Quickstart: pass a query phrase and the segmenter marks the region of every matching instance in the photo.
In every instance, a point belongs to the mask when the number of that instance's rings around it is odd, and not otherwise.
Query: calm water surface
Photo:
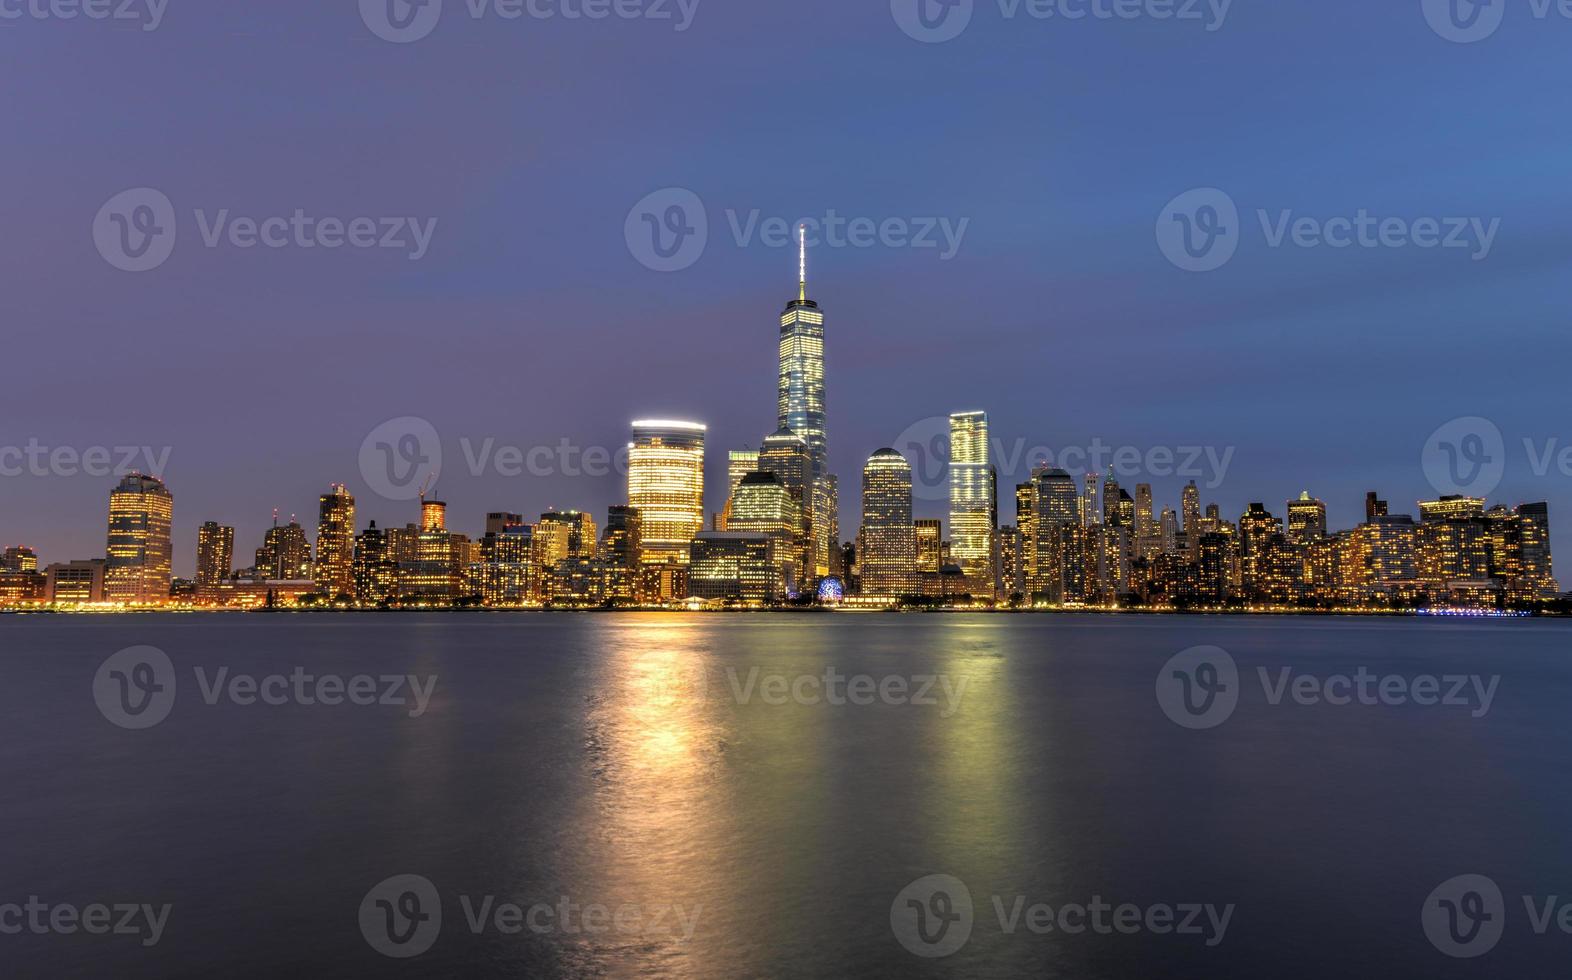
[[[0,647],[9,705],[0,724],[0,778],[4,788],[0,902],[171,904],[157,944],[123,936],[0,934],[0,976],[68,976],[963,977],[1564,977],[1572,935],[1533,932],[1521,896],[1572,895],[1572,628],[1554,622],[915,615],[329,615],[0,618]],[[1337,674],[1499,676],[1488,713],[1471,706],[1271,704],[1257,676],[1286,668],[1321,678]],[[410,675],[437,680],[428,705],[358,705],[206,703],[201,679],[227,674]],[[1093,902],[1235,906],[1220,943],[1201,935],[1033,932],[1011,908]],[[1461,873],[1488,874],[1506,895],[1504,938],[1479,960],[1448,959],[1427,940],[1420,914],[1433,888]],[[1154,687],[1168,658],[1198,644],[1227,649],[1240,671],[1238,710],[1210,731],[1181,728],[1162,711]],[[177,698],[165,721],[141,731],[113,725],[94,701],[94,677],[107,656],[135,644],[161,648],[173,664]],[[930,960],[907,951],[892,929],[892,905],[908,884],[938,873],[964,882],[974,910],[968,938],[952,956]],[[392,875],[422,875],[437,890],[442,922],[428,951],[407,960],[383,957],[361,929],[361,900]],[[912,687],[870,704],[823,702],[825,672]],[[487,906],[551,907],[514,932],[469,918]],[[622,913],[621,925],[583,918],[588,905]],[[923,704],[910,702],[928,677],[938,678]]]

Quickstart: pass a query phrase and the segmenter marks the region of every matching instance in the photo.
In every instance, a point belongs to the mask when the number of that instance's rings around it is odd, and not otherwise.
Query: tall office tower
[[[799,526],[794,533],[793,562],[803,586],[808,586],[817,580],[817,555],[815,550],[814,525],[815,486],[811,453],[807,443],[789,429],[782,428],[765,439],[758,456],[757,470],[773,473],[795,502],[797,507]]]
[[[641,517],[642,547],[641,561],[646,564],[670,562],[688,563],[692,539],[702,530],[704,522],[704,459],[706,426],[698,423],[680,421],[646,420],[634,422],[628,462],[628,504],[639,510]]]
[[[1097,473],[1088,473],[1085,477],[1085,487],[1080,506],[1081,523],[1083,527],[1098,523],[1102,520],[1097,504],[1097,495],[1098,477]]]
[[[1379,499],[1376,491],[1368,491],[1366,498],[1366,522],[1372,521],[1378,517],[1388,516],[1388,506],[1387,501]]]
[[[1254,590],[1263,590],[1269,577],[1266,559],[1268,548],[1273,537],[1282,535],[1282,523],[1267,511],[1262,503],[1251,503],[1239,521],[1241,571],[1243,583],[1248,594]]]
[[[1179,542],[1180,537],[1179,532],[1178,515],[1170,508],[1164,506],[1159,520],[1158,527],[1159,553],[1167,555],[1176,555],[1180,553]]]
[[[1027,593],[1026,579],[1021,559],[1021,547],[1022,539],[1019,528],[1013,525],[999,527],[996,532],[1000,581],[1000,596],[1011,601],[1017,596],[1024,597]]]
[[[1520,504],[1515,511],[1518,518],[1518,562],[1522,592],[1531,598],[1550,599],[1559,595],[1559,585],[1554,576],[1547,502]]]
[[[764,534],[771,543],[771,559],[777,571],[773,592],[782,595],[797,591],[803,572],[801,564],[803,557],[801,508],[795,495],[777,473],[762,469],[746,475],[738,486],[728,524],[728,532]]]
[[[1193,479],[1182,490],[1182,514],[1185,549],[1191,563],[1197,562],[1200,556],[1199,545],[1202,532],[1200,525],[1201,514],[1199,489]]]
[[[942,542],[942,525],[939,519],[923,519],[914,521],[915,543],[915,564],[919,574],[938,574],[941,566]]]
[[[198,535],[197,561],[195,583],[199,589],[217,586],[231,577],[233,565],[234,529],[209,520],[200,527]]]
[[[641,541],[641,523],[638,509],[625,505],[614,505],[608,508],[607,520],[599,554],[606,571],[605,595],[608,600],[626,602],[635,600],[637,592],[637,579]]]
[[[1135,488],[1135,536],[1138,557],[1150,558],[1157,553],[1157,516],[1152,509],[1152,483],[1136,483]]]
[[[521,514],[509,512],[489,512],[486,517],[485,534],[503,534],[511,527],[522,526],[525,522]]]
[[[832,571],[831,550],[838,545],[838,489],[829,472],[826,431],[824,314],[816,302],[808,298],[806,266],[806,228],[799,228],[799,294],[783,311],[780,324],[777,427],[793,432],[806,443],[812,467],[803,509],[810,522],[809,566],[804,576],[811,581]]]
[[[302,527],[294,519],[286,526],[277,525],[278,517],[275,510],[273,526],[266,532],[263,545],[255,552],[254,573],[260,579],[303,581],[312,579],[311,545]]]
[[[994,479],[990,458],[988,423],[986,413],[978,411],[951,414],[950,419],[950,535],[952,560],[960,567],[974,596],[992,596],[994,592],[992,578],[992,547],[995,507],[991,495]]]
[[[1033,524],[1036,535],[1037,578],[1030,584],[1031,592],[1045,596],[1049,601],[1058,603],[1067,600],[1067,569],[1074,567],[1073,556],[1066,551],[1077,538],[1065,535],[1066,530],[1080,527],[1080,496],[1073,477],[1061,468],[1042,469],[1034,476],[1036,509]]]
[[[1020,572],[1022,590],[1028,597],[1036,589],[1038,574],[1038,543],[1037,530],[1038,490],[1037,471],[1033,471],[1033,478],[1016,486],[1016,501],[1015,524],[1017,531],[1017,560]]]
[[[172,577],[172,496],[162,481],[150,476],[130,474],[110,494],[105,575],[106,601],[125,603],[161,603],[168,600]]]
[[[343,484],[334,484],[328,493],[319,497],[319,518],[315,580],[319,590],[331,599],[354,594],[353,554],[355,529],[355,499]]]
[[[728,477],[728,496],[715,529],[725,531],[731,507],[731,499],[742,479],[745,475],[758,469],[759,452],[752,450],[733,450],[728,453],[727,473]]]
[[[1286,537],[1289,542],[1298,545],[1306,545],[1327,535],[1327,521],[1325,504],[1304,491],[1297,500],[1287,502],[1287,526]]]
[[[446,527],[446,503],[421,498],[421,525],[413,536],[413,558],[407,558],[412,543],[404,539],[399,542],[400,559],[398,590],[400,601],[418,604],[449,604],[463,592],[466,567],[469,563],[468,540],[464,536],[449,533]]]
[[[390,601],[396,594],[398,564],[390,545],[388,533],[372,521],[367,529],[356,537],[353,565],[356,598],[359,603],[378,604]]]
[[[1120,521],[1120,515],[1119,504],[1122,492],[1120,486],[1115,477],[1112,465],[1110,465],[1101,488],[1102,518],[1103,523],[1117,525]]]
[[[916,592],[917,546],[913,518],[912,470],[908,462],[895,449],[883,448],[871,455],[864,467],[862,500],[863,518],[859,556],[862,594],[870,596],[895,597]]]

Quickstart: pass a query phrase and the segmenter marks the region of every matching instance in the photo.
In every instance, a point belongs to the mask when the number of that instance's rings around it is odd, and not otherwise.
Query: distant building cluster
[[[273,522],[249,567],[236,569],[235,529],[209,520],[198,531],[195,578],[172,579],[173,496],[159,478],[130,474],[111,491],[105,557],[40,566],[33,549],[13,546],[0,554],[0,607],[96,608],[325,606],[342,608],[757,607],[820,603],[886,607],[1404,610],[1449,608],[1533,610],[1562,599],[1552,569],[1548,512],[1545,503],[1487,507],[1485,499],[1454,496],[1419,503],[1419,516],[1393,514],[1375,492],[1366,498],[1365,521],[1351,530],[1329,531],[1325,504],[1306,493],[1288,502],[1282,518],[1255,502],[1234,522],[1202,503],[1194,481],[1184,488],[1179,509],[1156,509],[1150,484],[1137,484],[1133,496],[1109,473],[1077,479],[1061,469],[1040,467],[1014,489],[1014,524],[1002,524],[986,412],[960,412],[949,416],[948,539],[943,521],[914,519],[912,466],[897,450],[881,448],[869,457],[862,473],[862,527],[845,543],[839,525],[839,485],[828,464],[823,311],[808,295],[804,244],[798,293],[781,314],[776,428],[755,448],[728,452],[728,499],[705,521],[706,425],[656,418],[632,423],[625,504],[610,507],[603,526],[580,510],[550,512],[529,523],[519,513],[490,512],[480,539],[449,530],[445,503],[421,495],[418,523],[358,529],[355,499],[342,484],[320,497],[314,543],[298,521]]]

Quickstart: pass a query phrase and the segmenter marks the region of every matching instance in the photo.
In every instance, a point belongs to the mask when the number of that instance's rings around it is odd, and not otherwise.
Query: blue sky
[[[1499,30],[1477,43],[1453,43],[1430,29],[1420,2],[1289,4],[1235,0],[1223,22],[1005,17],[998,0],[979,0],[959,38],[929,45],[906,35],[886,2],[699,3],[686,30],[656,19],[508,19],[449,0],[429,36],[403,45],[378,38],[354,3],[170,2],[158,23],[26,15],[0,22],[0,47],[13,81],[0,96],[5,344],[0,446],[170,448],[165,474],[176,497],[176,571],[189,571],[201,520],[236,524],[241,557],[256,547],[274,506],[313,522],[316,496],[338,480],[360,496],[362,520],[412,520],[410,504],[379,497],[357,465],[362,440],[386,419],[418,415],[439,431],[445,459],[438,487],[458,529],[479,532],[486,510],[602,509],[624,495],[618,475],[472,473],[464,445],[619,447],[633,417],[676,415],[710,423],[710,509],[722,504],[725,449],[753,446],[774,427],[776,318],[795,288],[793,251],[734,240],[731,215],[966,221],[958,252],[888,245],[813,249],[812,292],[828,313],[830,452],[843,484],[843,534],[853,534],[862,461],[926,418],[984,407],[1005,446],[1210,447],[1231,462],[1207,498],[1233,518],[1254,499],[1274,509],[1305,488],[1328,501],[1335,527],[1358,522],[1365,489],[1378,489],[1401,511],[1436,493],[1422,460],[1428,436],[1455,417],[1484,417],[1500,432],[1506,465],[1494,501],[1549,500],[1558,552],[1572,555],[1572,477],[1532,459],[1572,441],[1565,405],[1571,147],[1564,123],[1572,21],[1508,0]],[[0,475],[0,542],[33,544],[47,562],[102,554],[108,476]],[[293,215],[435,221],[429,249],[416,261],[400,249],[206,246],[203,221]],[[1271,247],[1258,215],[1279,218],[1473,219],[1496,228],[1490,249]],[[179,234],[169,260],[146,272],[120,271],[95,248],[94,217],[116,193],[155,188],[173,204]],[[1197,187],[1224,190],[1240,212],[1233,260],[1210,272],[1185,272],[1166,259],[1155,230],[1168,202]],[[705,205],[710,242],[694,264],[667,274],[643,266],[623,236],[634,203],[666,187],[687,189]],[[1177,507],[1181,477],[1150,476],[1160,504]]]

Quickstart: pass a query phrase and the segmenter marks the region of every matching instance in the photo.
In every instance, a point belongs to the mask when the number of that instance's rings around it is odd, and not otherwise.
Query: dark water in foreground
[[[1572,938],[1552,922],[1539,935],[1522,899],[1572,901],[1572,626],[1535,621],[793,615],[535,615],[0,618],[7,710],[0,714],[0,929],[21,922],[21,934],[0,934],[0,976],[998,977],[1556,977],[1572,962]],[[1422,674],[1499,676],[1488,710],[1474,688],[1463,705],[1270,703],[1256,668],[1327,678],[1364,669],[1410,684]],[[203,693],[220,667],[233,674],[412,675],[437,680],[423,715],[406,685],[399,704],[247,704]],[[1238,709],[1215,729],[1191,730],[1168,719],[1156,690],[1168,658],[1201,643],[1225,648],[1238,664]],[[109,654],[139,644],[167,652],[176,682],[168,718],[141,731],[118,727],[94,701],[95,675]],[[68,933],[69,917],[38,935],[2,907],[35,896],[48,905],[170,904],[160,936]],[[1499,943],[1474,960],[1444,956],[1421,923],[1434,888],[1466,872],[1489,876],[1504,898],[1449,896],[1482,917],[1456,920],[1475,952],[1501,927]],[[1199,935],[1154,931],[1190,906],[1234,907],[1222,932],[1198,914]],[[827,668],[838,695],[882,682],[887,696],[870,704],[823,703]],[[1128,909],[1124,931],[1091,929],[1094,898]],[[974,915],[938,930],[966,901],[952,882],[912,883],[938,873],[963,882]],[[402,882],[375,887],[395,875],[423,875],[436,897]]]

